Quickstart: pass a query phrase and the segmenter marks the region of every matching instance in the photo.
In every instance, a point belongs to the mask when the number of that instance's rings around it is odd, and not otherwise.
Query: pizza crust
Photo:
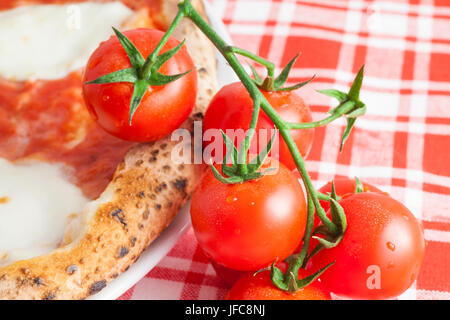
[[[188,164],[174,164],[171,159],[171,151],[179,142],[166,137],[154,143],[138,144],[132,147],[118,167],[110,184],[98,199],[88,204],[83,213],[83,221],[65,236],[66,242],[71,242],[48,254],[19,262],[0,268],[0,299],[82,299],[98,292],[132,264],[148,246],[169,224],[188,199],[205,170],[204,165]],[[174,36],[180,40],[185,39],[187,47],[198,69],[198,91],[197,104],[188,120],[181,126],[193,132],[193,121],[202,120],[204,112],[216,88],[216,64],[214,48],[202,33],[186,18],[176,29]],[[164,0],[162,9],[167,25],[177,12],[177,0]],[[201,0],[194,0],[193,4],[205,18],[206,16]]]

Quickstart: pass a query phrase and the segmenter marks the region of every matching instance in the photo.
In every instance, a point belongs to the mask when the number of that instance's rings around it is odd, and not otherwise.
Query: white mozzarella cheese
[[[21,6],[10,10],[0,11],[0,77],[17,81],[29,79],[53,79],[62,78],[70,72],[84,66],[92,53],[101,41],[107,40],[112,33],[112,26],[120,27],[123,22],[132,16],[133,11],[120,2],[109,2],[103,3],[87,2],[78,4],[56,5],[33,5]]]
[[[0,267],[16,261],[26,259],[47,253],[58,247],[62,240],[66,229],[69,224],[73,223],[73,219],[79,219],[83,208],[88,202],[78,187],[68,181],[63,174],[60,166],[36,161],[17,163],[10,162],[0,157]]]

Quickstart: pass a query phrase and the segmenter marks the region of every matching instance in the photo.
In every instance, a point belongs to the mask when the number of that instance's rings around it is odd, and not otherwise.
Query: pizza
[[[152,143],[134,143],[116,138],[105,131],[93,120],[86,107],[81,90],[83,69],[92,51],[112,34],[111,26],[124,30],[141,27],[165,30],[177,11],[177,0],[129,0],[93,1],[71,0],[12,0],[0,2],[0,270],[0,299],[82,299],[100,291],[113,279],[126,270],[167,226],[187,200],[204,172],[204,166],[193,164],[174,164],[171,160],[171,151],[178,142],[166,137]],[[198,93],[196,107],[181,127],[192,130],[194,120],[201,120],[208,103],[216,88],[216,64],[213,46],[190,21],[183,21],[173,35],[180,40],[186,39],[186,45],[197,69],[198,79]],[[202,1],[192,1],[196,8],[205,16]]]

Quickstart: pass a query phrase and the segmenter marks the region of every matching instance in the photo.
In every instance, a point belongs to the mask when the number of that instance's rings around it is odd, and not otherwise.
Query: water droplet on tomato
[[[237,198],[233,196],[229,196],[226,198],[226,202],[229,204],[233,202],[237,201]]]
[[[394,251],[396,248],[394,243],[388,241],[386,244],[389,250]]]
[[[102,98],[103,101],[105,102],[109,100],[110,98],[110,96],[106,95],[105,94]]]

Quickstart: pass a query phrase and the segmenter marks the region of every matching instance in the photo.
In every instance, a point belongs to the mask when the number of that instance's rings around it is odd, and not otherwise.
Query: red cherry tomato
[[[299,290],[293,294],[280,290],[274,286],[270,279],[270,271],[265,271],[254,275],[251,272],[244,275],[238,280],[227,294],[226,296],[226,300],[331,300],[330,293],[325,290],[317,281]],[[305,274],[299,273],[302,278],[306,276]]]
[[[336,247],[329,249],[324,249],[310,259],[313,271],[333,261],[337,262],[320,276],[323,285],[338,296],[357,299],[384,299],[396,297],[410,287],[417,277],[424,257],[425,243],[422,228],[411,212],[402,204],[396,200],[386,195],[372,192],[356,193],[339,201],[344,210],[347,218],[347,229],[342,240]]]
[[[355,179],[345,178],[337,178],[333,180],[334,182],[336,194],[341,197],[347,197],[355,193],[356,187],[356,183]],[[363,192],[372,192],[384,194],[388,194],[374,186],[365,182],[361,182],[363,186]],[[332,183],[331,181],[326,184],[319,189],[320,193],[326,194],[331,193],[332,189]],[[319,200],[320,203],[325,212],[329,211],[330,206],[329,202],[321,200]],[[320,219],[315,214],[314,223],[315,228],[320,224]],[[330,217],[330,215],[327,216]]]
[[[207,256],[223,266],[235,270],[257,270],[267,266],[277,259],[282,260],[294,251],[301,241],[306,223],[306,202],[301,186],[293,173],[280,163],[277,171],[263,176],[259,179],[236,184],[224,184],[216,179],[211,170],[208,171],[193,194],[191,202],[191,219],[195,234],[201,247]]]
[[[133,92],[134,84],[125,82],[102,84],[83,84],[83,93],[88,108],[100,126],[110,133],[122,139],[141,142],[154,141],[167,135],[180,126],[189,115],[195,105],[197,89],[197,78],[194,64],[188,53],[184,47],[163,65],[159,72],[165,75],[177,74],[191,70],[191,72],[177,80],[166,85],[158,86],[150,86],[133,116],[131,125],[129,125],[130,100]],[[87,64],[84,76],[83,83],[94,80],[101,76],[123,69],[130,68],[131,64],[126,52],[115,35],[108,40],[101,43],[91,56]],[[154,50],[164,33],[158,30],[144,29],[137,29],[124,32],[145,59]],[[162,54],[180,43],[171,37],[161,51]]]
[[[226,129],[241,129],[246,130],[249,128],[252,116],[253,104],[251,97],[241,82],[238,82],[225,86],[215,95],[208,108],[204,118],[203,127],[204,132],[210,129],[221,129],[226,133]],[[261,91],[275,110],[280,115],[282,119],[291,122],[312,122],[312,116],[309,108],[295,91],[283,92],[267,92]],[[254,154],[259,153],[270,139],[274,128],[274,124],[266,114],[261,109],[256,130],[250,149]],[[291,134],[299,150],[303,156],[307,155],[311,147],[314,133],[314,129],[308,129],[306,130],[292,130]],[[281,141],[279,145],[279,153],[272,152],[271,156],[277,159],[292,170],[296,168],[294,161],[285,142]],[[261,131],[265,131],[266,141],[260,142],[259,136]],[[204,142],[204,147],[214,142],[213,138],[211,142],[208,141]],[[220,135],[220,145],[223,145],[223,139]],[[240,146],[240,141],[235,141],[236,146]],[[278,132],[278,141],[282,140]],[[222,155],[225,155],[225,147]]]
[[[334,182],[336,194],[341,197],[348,196],[355,193],[356,187],[356,180],[348,178],[337,178],[333,180]],[[374,186],[370,184],[365,182],[361,182],[363,187],[363,192],[373,192],[387,194],[381,190]],[[319,189],[320,192],[324,194],[331,193],[332,189],[332,182],[330,181]],[[325,211],[328,211],[329,207],[329,202],[320,200],[320,204]]]

